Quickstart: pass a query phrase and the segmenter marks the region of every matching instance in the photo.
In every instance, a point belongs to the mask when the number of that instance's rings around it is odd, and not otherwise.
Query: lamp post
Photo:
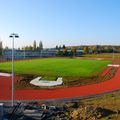
[[[17,34],[13,33],[8,37],[13,38],[12,43],[12,93],[11,97],[12,107],[14,104],[14,40],[15,38],[19,38],[19,36]]]

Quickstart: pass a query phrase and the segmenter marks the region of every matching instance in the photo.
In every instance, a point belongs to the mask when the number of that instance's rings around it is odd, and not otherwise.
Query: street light
[[[11,95],[12,103],[12,107],[14,104],[14,40],[15,38],[19,38],[19,36],[17,34],[13,33],[8,37],[13,38],[12,43],[12,97]]]

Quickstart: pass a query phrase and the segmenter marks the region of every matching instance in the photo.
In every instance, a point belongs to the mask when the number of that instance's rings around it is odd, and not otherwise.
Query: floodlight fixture
[[[12,90],[11,101],[13,107],[14,105],[14,40],[15,38],[19,38],[18,34],[12,33],[9,37],[9,38],[13,38],[12,43]]]

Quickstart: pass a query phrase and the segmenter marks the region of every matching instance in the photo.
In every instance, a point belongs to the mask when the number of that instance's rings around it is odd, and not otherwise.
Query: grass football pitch
[[[53,76],[65,76],[88,77],[93,75],[101,71],[106,65],[112,62],[108,60],[83,60],[72,58],[74,59],[68,58],[44,58],[46,59],[41,59],[27,60],[15,61],[14,66],[15,70],[15,74],[29,74],[36,75]],[[5,63],[0,63],[0,71],[4,71],[11,72],[11,62],[3,62]]]

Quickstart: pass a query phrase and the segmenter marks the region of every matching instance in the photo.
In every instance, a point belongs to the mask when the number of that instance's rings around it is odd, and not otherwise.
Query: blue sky
[[[33,40],[35,40],[39,43],[40,39],[43,43],[43,47],[54,47],[57,45],[63,44],[68,45],[73,45],[96,44],[109,44],[120,45],[120,0],[0,0],[0,38],[3,42],[4,46],[8,46],[11,47],[12,40],[7,37],[13,32],[18,33],[20,37],[20,38],[15,40],[15,45],[16,47],[20,47],[26,45],[31,45],[33,44]]]

